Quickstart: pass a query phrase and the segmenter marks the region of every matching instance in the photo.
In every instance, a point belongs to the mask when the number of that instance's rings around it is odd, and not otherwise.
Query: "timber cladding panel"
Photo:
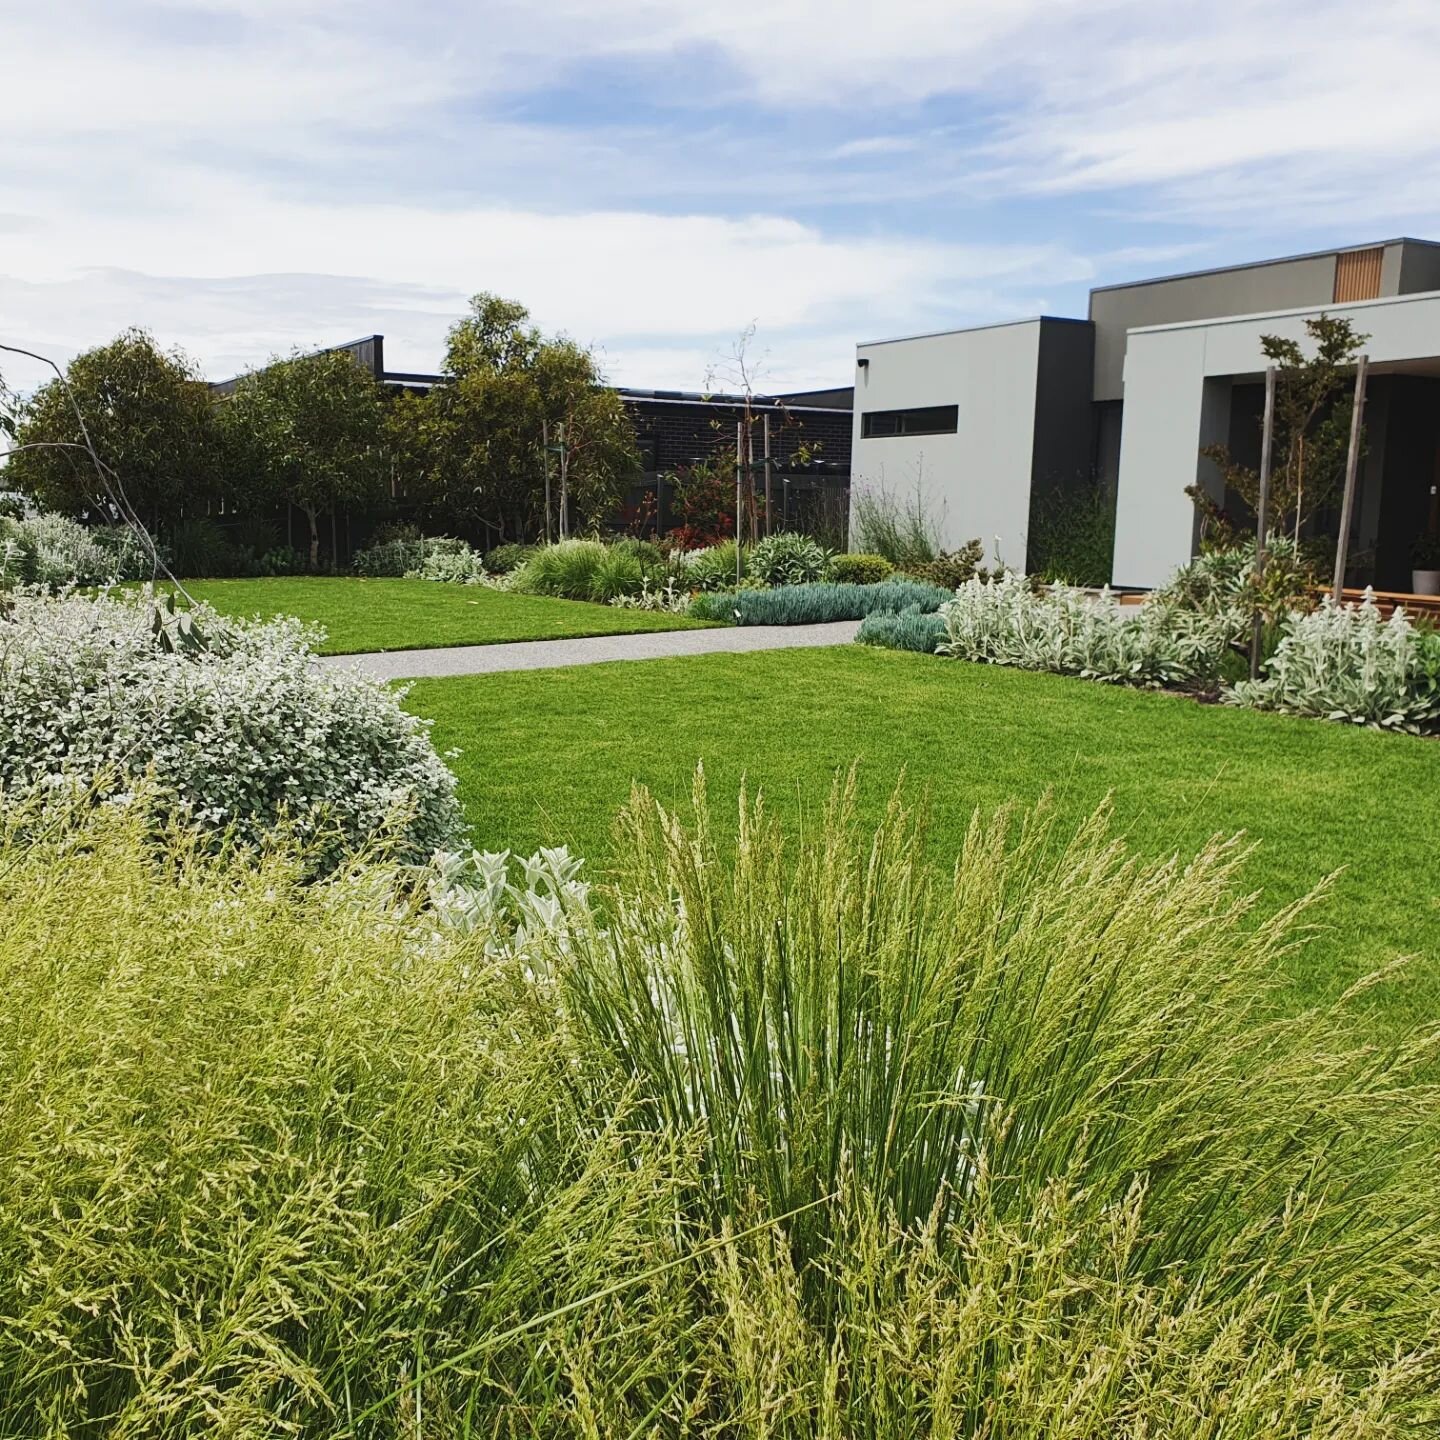
[[[1378,298],[1381,292],[1381,277],[1384,251],[1382,246],[1369,249],[1341,252],[1336,257],[1333,299],[1336,303],[1368,300]]]

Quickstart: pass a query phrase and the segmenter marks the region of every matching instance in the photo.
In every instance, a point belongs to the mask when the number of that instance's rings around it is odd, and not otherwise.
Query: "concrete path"
[[[859,627],[856,620],[810,625],[735,627],[509,643],[321,657],[319,663],[329,667],[356,665],[383,681],[495,673],[597,663],[790,648],[809,648],[850,643]]]

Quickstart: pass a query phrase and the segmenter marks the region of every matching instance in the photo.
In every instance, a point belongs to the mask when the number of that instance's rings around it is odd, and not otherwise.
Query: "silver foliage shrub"
[[[634,594],[620,594],[612,597],[608,603],[617,608],[674,614],[685,614],[690,607],[692,596],[690,591],[679,584],[675,576],[668,576],[662,585],[657,581],[653,586],[648,577],[643,579],[640,591]]]
[[[36,584],[45,586],[106,584],[120,578],[117,558],[83,526],[65,516],[40,511],[20,518],[0,518],[0,585]]]
[[[427,550],[422,561],[414,568],[406,572],[406,578],[415,578],[446,583],[477,584],[494,584],[499,577],[491,576],[484,568],[482,555],[465,542],[454,540],[441,549]]]
[[[1144,687],[1166,687],[1207,683],[1216,677],[1230,638],[1231,624],[1227,615],[1198,613],[1159,605],[1123,606],[1107,591],[1096,597],[1076,588],[1058,584],[1038,593],[1023,576],[1010,572],[997,579],[967,581],[940,610],[946,629],[936,653],[945,656]]]
[[[0,589],[29,584],[51,588],[107,585],[121,581],[153,578],[155,555],[148,540],[126,525],[87,527],[56,512],[34,512],[18,516],[0,516]]]
[[[149,771],[160,812],[255,843],[284,820],[321,870],[331,867],[344,852],[386,835],[405,858],[422,859],[455,843],[462,829],[454,778],[432,747],[426,723],[403,710],[400,696],[354,670],[322,669],[314,664],[315,631],[289,618],[261,624],[223,619],[203,605],[190,612],[187,628],[155,623],[161,612],[146,594],[117,597],[21,593],[10,598],[0,616],[0,784],[13,795],[90,788],[121,794]]]
[[[1328,596],[1315,613],[1289,615],[1282,636],[1261,680],[1236,682],[1224,696],[1230,703],[1413,733],[1440,730],[1440,633],[1415,626],[1398,608],[1387,621],[1368,597],[1362,605],[1335,605]]]

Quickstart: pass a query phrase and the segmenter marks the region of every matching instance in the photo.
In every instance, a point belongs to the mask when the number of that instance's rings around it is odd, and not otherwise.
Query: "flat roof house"
[[[1183,491],[1198,480],[1214,493],[1221,481],[1200,447],[1223,442],[1241,462],[1257,463],[1264,364],[1260,336],[1274,333],[1304,339],[1304,319],[1323,313],[1347,317],[1370,339],[1365,452],[1352,546],[1366,581],[1384,589],[1409,589],[1409,545],[1430,523],[1432,491],[1440,477],[1440,244],[1400,239],[1092,290],[1087,320],[1048,317],[864,344],[857,348],[852,471],[855,481],[909,493],[919,482],[946,546],[998,536],[1006,563],[1024,564],[1036,504],[1055,491],[1099,480],[1117,497],[1113,582],[1128,587],[1156,586],[1194,553],[1198,538],[1195,508]]]

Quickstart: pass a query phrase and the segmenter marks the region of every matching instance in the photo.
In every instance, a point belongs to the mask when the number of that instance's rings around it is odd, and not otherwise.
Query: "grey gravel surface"
[[[321,657],[318,663],[331,667],[358,666],[383,681],[459,676],[597,663],[846,644],[853,641],[859,621],[843,621],[813,625],[736,627],[385,652]]]

